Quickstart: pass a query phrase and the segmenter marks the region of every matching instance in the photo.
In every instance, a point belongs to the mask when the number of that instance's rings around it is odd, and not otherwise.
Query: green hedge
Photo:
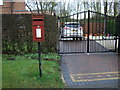
[[[17,54],[32,53],[37,52],[38,47],[37,43],[34,43],[32,39],[32,23],[31,23],[32,21],[31,14],[3,14],[2,17],[2,53],[13,54]],[[45,15],[45,42],[41,43],[41,49],[43,53],[50,52],[56,52],[56,45],[57,47],[56,43],[58,31],[56,20],[56,17],[54,16],[49,15]]]

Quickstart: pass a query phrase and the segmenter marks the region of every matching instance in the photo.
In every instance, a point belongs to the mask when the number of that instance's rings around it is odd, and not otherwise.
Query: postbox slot
[[[35,19],[32,21],[43,21],[43,19]]]

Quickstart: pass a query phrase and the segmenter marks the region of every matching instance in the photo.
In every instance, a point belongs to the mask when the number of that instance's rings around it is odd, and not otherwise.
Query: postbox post
[[[39,76],[42,77],[42,68],[41,59],[41,55],[40,46],[40,42],[38,42],[38,54],[39,66]]]
[[[33,14],[32,17],[32,22],[33,36],[33,40],[34,42],[38,42],[38,53],[39,67],[39,76],[42,77],[42,69],[41,56],[40,43],[41,41],[42,43],[45,39],[44,38],[44,16],[40,14]]]

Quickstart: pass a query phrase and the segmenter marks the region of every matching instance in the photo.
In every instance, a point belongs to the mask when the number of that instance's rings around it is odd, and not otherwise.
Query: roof
[[[65,22],[65,24],[74,24],[72,23],[77,24],[81,24],[78,22]]]

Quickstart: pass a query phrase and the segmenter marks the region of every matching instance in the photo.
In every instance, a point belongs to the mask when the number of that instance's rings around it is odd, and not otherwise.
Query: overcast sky
[[[0,0],[0,5],[3,5],[3,0]]]

